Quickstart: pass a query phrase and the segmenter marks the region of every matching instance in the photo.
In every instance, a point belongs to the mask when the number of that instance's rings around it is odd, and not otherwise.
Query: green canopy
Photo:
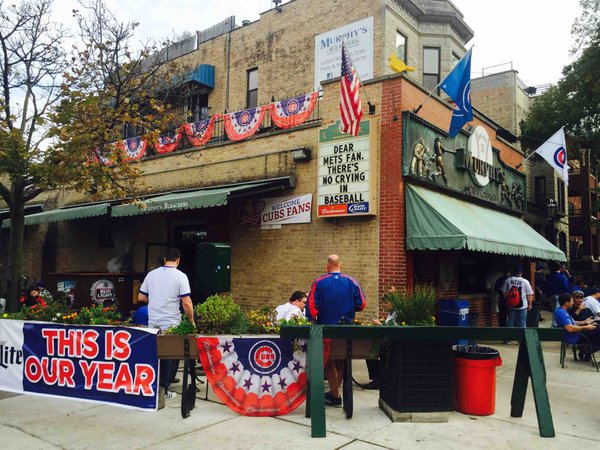
[[[214,207],[226,205],[230,194],[273,185],[273,182],[269,180],[262,183],[252,183],[228,186],[217,188],[209,188],[195,191],[175,193],[171,193],[157,196],[144,200],[142,204],[128,204],[116,206],[111,209],[111,217],[120,217],[154,213],[192,209]]]
[[[492,253],[525,256],[537,259],[560,261],[566,261],[564,253],[549,242],[521,219],[421,187],[412,185],[406,185],[406,218],[407,250],[437,250],[466,249]]]
[[[32,225],[85,218],[106,215],[109,207],[109,203],[101,203],[103,204],[88,205],[84,205],[65,208],[61,208],[28,215],[25,216],[24,223],[26,225]],[[2,228],[10,228],[10,219],[5,219],[2,223]]]

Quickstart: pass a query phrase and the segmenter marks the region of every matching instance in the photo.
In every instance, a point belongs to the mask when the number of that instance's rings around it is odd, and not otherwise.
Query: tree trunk
[[[7,301],[6,308],[8,312],[17,312],[20,308],[20,299],[22,286],[20,286],[20,280],[23,275],[24,259],[24,202],[22,190],[15,189],[13,184],[12,199],[12,206],[10,209],[10,217],[11,223],[10,227],[8,265]]]

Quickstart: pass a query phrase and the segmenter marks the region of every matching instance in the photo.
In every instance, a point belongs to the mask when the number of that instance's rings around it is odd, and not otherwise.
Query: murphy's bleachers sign
[[[526,178],[524,174],[504,163],[500,158],[498,150],[492,148],[487,131],[481,126],[476,127],[470,136],[465,133],[460,133],[453,139],[448,137],[445,132],[410,112],[405,112],[403,118],[403,177],[417,179],[426,183],[434,184],[445,189],[501,206],[516,211],[526,211]]]

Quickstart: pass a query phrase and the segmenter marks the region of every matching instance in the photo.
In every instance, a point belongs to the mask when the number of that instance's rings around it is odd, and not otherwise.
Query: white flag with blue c
[[[564,130],[562,127],[558,131],[539,147],[535,152],[547,161],[558,173],[560,177],[564,180],[565,184],[568,184],[568,169],[566,145]]]

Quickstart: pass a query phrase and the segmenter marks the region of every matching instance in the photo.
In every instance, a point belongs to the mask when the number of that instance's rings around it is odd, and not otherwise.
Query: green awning
[[[230,194],[254,191],[257,189],[279,185],[273,181],[277,181],[281,185],[281,180],[267,180],[263,182],[227,186],[216,188],[209,188],[187,192],[171,193],[157,196],[144,200],[142,204],[129,204],[116,206],[111,209],[111,217],[120,217],[174,211],[193,209],[214,207],[226,205]]]
[[[491,253],[524,256],[542,260],[566,261],[566,257],[562,251],[549,242],[521,219],[417,186],[406,185],[406,244],[408,250],[439,250],[466,249]]]
[[[106,215],[109,207],[109,203],[101,203],[103,204],[88,205],[84,205],[65,208],[61,208],[28,215],[25,216],[24,222],[26,226],[33,225],[63,221]],[[6,219],[2,221],[2,228],[10,228],[10,219]]]

